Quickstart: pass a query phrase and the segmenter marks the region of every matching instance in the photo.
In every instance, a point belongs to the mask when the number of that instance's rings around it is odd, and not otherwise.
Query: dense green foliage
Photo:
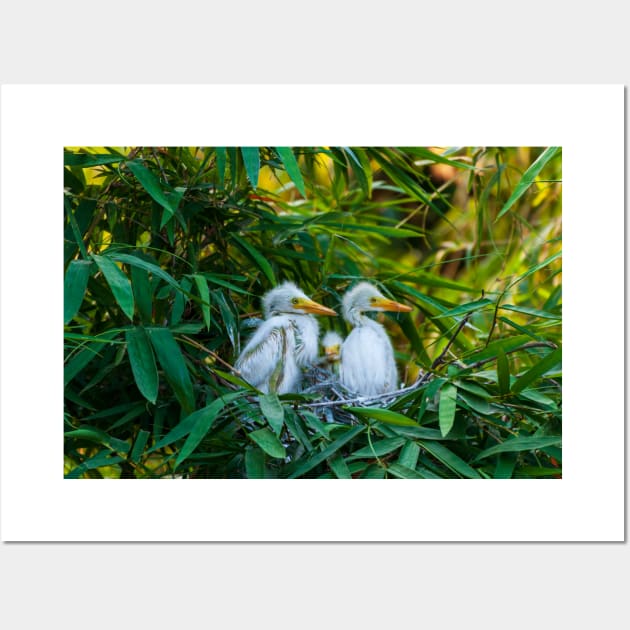
[[[65,307],[65,477],[183,477],[456,478],[561,477],[561,151],[557,148],[467,148],[436,151],[423,148],[242,148],[201,148],[66,149],[65,156]],[[345,289],[367,278],[389,296],[413,307],[412,313],[387,316],[384,321],[395,347],[401,379],[417,386],[383,403],[320,406],[319,394],[260,395],[231,372],[235,359],[260,311],[260,296],[283,279],[294,281],[315,300],[337,310]],[[347,334],[342,317],[320,323]]]

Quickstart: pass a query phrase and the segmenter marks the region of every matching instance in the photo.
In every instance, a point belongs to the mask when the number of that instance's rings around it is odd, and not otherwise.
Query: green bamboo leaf
[[[362,425],[349,429],[340,437],[318,454],[303,462],[289,475],[289,478],[296,478],[308,472],[325,460],[360,433],[364,431],[366,427]]]
[[[260,156],[258,147],[241,147],[241,153],[249,181],[255,189],[258,186],[258,182],[260,166]]]
[[[497,216],[495,221],[505,214],[518,200],[527,190],[544,167],[556,154],[560,147],[549,147],[543,151],[537,159],[525,172],[509,198]]]
[[[407,441],[401,450],[398,460],[398,464],[410,469],[415,470],[417,464],[420,451],[420,447],[413,441]]]
[[[519,306],[507,304],[503,304],[498,308],[516,312],[517,312],[535,317],[547,319],[553,319],[558,320],[562,319],[562,315],[556,314],[541,310],[528,307]]]
[[[131,160],[126,163],[130,170],[146,191],[155,201],[167,211],[169,219],[173,216],[177,209],[177,205],[173,205],[173,200],[167,196],[156,176],[138,160]],[[162,225],[166,222],[163,220]]]
[[[124,156],[111,155],[105,154],[76,153],[64,151],[64,166],[75,166],[83,168],[116,163],[125,160]]]
[[[561,444],[562,440],[561,436],[546,436],[544,437],[520,437],[507,440],[500,444],[498,444],[483,451],[475,457],[475,461],[500,453],[511,452],[529,451],[544,448]]]
[[[93,254],[92,257],[98,266],[110,287],[115,298],[120,307],[130,320],[133,320],[134,306],[134,297],[130,281],[127,277],[110,258]]]
[[[92,262],[88,260],[72,260],[66,271],[64,279],[64,325],[68,324],[78,312],[82,304],[90,274]]]
[[[225,177],[226,161],[226,147],[216,147],[215,151],[216,153],[216,166],[218,178],[218,189],[222,191],[224,188]]]
[[[262,479],[266,476],[265,472],[264,455],[263,451],[257,447],[248,447],[245,452],[245,467],[248,480],[249,479]]]
[[[116,330],[111,330],[96,337],[94,342],[88,344],[74,355],[64,366],[64,386],[66,386],[94,359],[98,356],[103,344],[107,344],[112,343],[112,339],[120,332]]]
[[[366,196],[370,197],[371,187],[371,183],[368,178],[368,172],[371,179],[371,169],[369,165],[369,161],[366,157],[363,163],[358,156],[359,150],[354,150],[349,147],[343,147],[343,150],[349,159],[349,162],[360,186]]]
[[[191,379],[181,351],[170,330],[166,328],[149,328],[147,331],[159,362],[163,369],[166,378],[173,390],[184,411],[189,414],[194,410],[194,394]]]
[[[352,475],[350,470],[345,460],[339,451],[338,451],[328,458],[328,464],[330,468],[338,479],[351,479]]]
[[[350,454],[351,455],[347,458],[349,462],[354,459],[379,457],[388,454],[397,450],[406,442],[406,439],[401,437],[397,437],[393,438],[387,438],[374,442],[370,445],[365,446]]]
[[[400,426],[405,426],[416,427],[420,426],[418,423],[408,417],[388,409],[381,408],[361,407],[343,407],[348,411],[361,417],[372,418],[385,423]]]
[[[206,278],[196,273],[193,277],[197,287],[201,301],[201,306],[202,314],[206,328],[209,332],[211,322],[210,299],[210,294]]]
[[[269,429],[264,428],[249,433],[248,436],[251,439],[270,456],[275,458],[282,459],[286,457],[286,452],[284,447],[280,441]]]
[[[276,147],[276,150],[280,158],[283,163],[287,173],[303,197],[306,197],[305,184],[296,159],[291,148],[287,147]]]
[[[421,147],[410,147],[405,149],[410,153],[427,161],[441,163],[449,165],[459,169],[474,170],[476,166],[469,164],[459,161],[449,159],[440,154],[434,152],[429,149]]]
[[[499,349],[497,353],[497,375],[500,394],[504,395],[508,393],[510,389],[510,380],[509,365],[507,357],[505,353],[502,349]]]
[[[226,404],[232,399],[236,398],[240,392],[218,398],[205,407],[190,414],[194,419],[190,432],[176,459],[175,466],[176,468],[191,455],[204,438],[217,418],[223,410]]]
[[[170,285],[179,290],[181,288],[178,282],[169,274],[157,265],[146,261],[136,256],[122,253],[114,253],[108,254],[108,258],[133,266],[143,269],[164,280]]]
[[[479,292],[474,288],[469,285],[452,279],[444,278],[440,276],[423,271],[414,272],[405,274],[407,276],[413,275],[416,282],[420,285],[429,287],[444,288],[470,293]]]
[[[402,479],[424,479],[425,477],[414,469],[399,463],[390,463],[386,471],[395,477]]]
[[[139,460],[143,452],[149,438],[151,434],[147,431],[141,429],[138,433],[129,457],[130,461],[133,463],[137,463]]]
[[[90,344],[75,354],[71,360],[64,366],[64,385],[68,385],[77,375],[85,367],[94,359],[98,356],[98,351],[95,346],[97,344]]]
[[[213,299],[218,303],[218,305],[230,342],[236,353],[238,350],[238,326],[234,315],[230,307],[224,294],[219,289],[212,292]]]
[[[136,305],[143,323],[150,324],[153,316],[153,292],[148,273],[145,269],[131,265],[130,270],[132,288]]]
[[[259,396],[259,404],[262,412],[268,421],[275,434],[279,436],[284,425],[285,416],[284,409],[276,393],[271,393]]]
[[[480,478],[479,473],[457,455],[441,444],[435,441],[427,442],[423,441],[419,442],[420,446],[449,468],[459,475],[466,478]]]
[[[208,412],[208,408],[205,407],[188,415],[166,435],[159,440],[148,452],[150,453],[169,445],[178,440],[189,435],[195,426],[199,419],[204,417]],[[242,392],[234,392],[223,394],[219,400],[225,405],[242,395]]]
[[[248,257],[254,261],[265,275],[273,287],[277,284],[273,270],[268,260],[247,241],[232,233],[230,236],[233,241],[241,248]]]
[[[158,390],[158,374],[153,351],[147,333],[143,327],[135,327],[126,331],[127,349],[134,378],[137,386],[139,390],[147,400],[155,404],[156,402]]]
[[[65,432],[64,436],[68,438],[83,439],[92,442],[101,444],[118,453],[127,453],[130,449],[130,444],[126,441],[115,438],[111,436],[104,431],[95,427],[83,426],[78,429]]]
[[[449,433],[453,426],[455,418],[457,403],[457,389],[455,385],[451,383],[445,383],[440,391],[438,414],[439,418],[439,425],[443,438]]]
[[[520,392],[556,365],[562,361],[562,352],[561,348],[557,348],[550,353],[538,363],[518,378],[511,388],[512,393],[518,393]]]
[[[435,317],[438,318],[451,317],[455,317],[479,310],[488,306],[494,306],[495,302],[487,298],[482,298],[472,302],[458,306],[454,308],[450,309]]]
[[[530,268],[525,272],[512,281],[508,287],[508,289],[522,281],[524,279],[550,264],[551,263],[562,256],[562,251],[559,251],[549,257],[543,261]]]
[[[413,350],[416,354],[419,362],[425,367],[431,365],[431,360],[426,351],[419,334],[416,322],[412,318],[410,313],[396,313],[396,319],[401,329],[409,341]]]
[[[123,461],[122,457],[112,455],[111,450],[103,450],[91,457],[85,460],[80,464],[68,473],[64,475],[64,479],[75,479],[88,470],[100,468],[117,464]]]

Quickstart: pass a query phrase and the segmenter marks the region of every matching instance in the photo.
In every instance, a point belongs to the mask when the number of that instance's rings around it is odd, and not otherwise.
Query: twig
[[[459,325],[455,332],[439,356],[435,359],[431,365],[431,369],[434,369],[442,363],[444,357],[457,336],[468,321],[470,319],[471,313],[468,313],[462,320]]]
[[[232,365],[225,361],[218,355],[198,342],[192,339],[185,335],[182,335],[182,338],[186,340],[190,344],[197,348],[206,352],[225,367],[237,375],[240,375],[239,371],[235,369]]]
[[[373,396],[364,396],[346,399],[342,398],[338,400],[312,403],[305,403],[300,406],[312,408],[338,406],[353,404],[366,404],[387,398],[394,397],[415,390],[422,384],[421,379],[417,379],[412,385],[393,391]]]

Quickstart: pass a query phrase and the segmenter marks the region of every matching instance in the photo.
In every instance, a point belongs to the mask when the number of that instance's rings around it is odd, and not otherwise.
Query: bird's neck
[[[292,320],[297,329],[296,342],[296,354],[299,365],[304,366],[308,365],[314,362],[317,356],[318,350],[319,324],[313,315],[296,315],[291,317]]]
[[[376,329],[380,329],[382,328],[380,324],[372,319],[362,312],[358,310],[348,310],[345,315],[346,315],[346,319],[352,326],[356,327],[363,326],[367,326],[372,327]]]

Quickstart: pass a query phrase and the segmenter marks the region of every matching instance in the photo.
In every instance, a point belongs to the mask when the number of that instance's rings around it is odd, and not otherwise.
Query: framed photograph
[[[9,293],[29,287],[20,315],[4,313],[4,328],[37,323],[38,396],[24,380],[25,339],[9,338],[8,352],[14,366],[3,386],[2,531],[6,540],[255,540],[260,541],[623,540],[623,408],[621,395],[595,405],[589,393],[599,391],[596,353],[615,347],[623,324],[607,326],[595,347],[585,341],[583,328],[593,292],[606,294],[613,320],[623,314],[623,301],[592,263],[599,254],[623,260],[623,247],[604,246],[594,208],[607,208],[607,241],[623,238],[623,88],[619,86],[102,86],[9,86],[3,90],[3,171],[3,251],[13,260],[18,240],[7,239],[35,219],[39,224],[21,281],[2,273]],[[26,124],[38,130],[37,187],[28,187]],[[608,186],[596,186],[595,157],[604,157]],[[14,413],[27,399],[37,408],[24,423]],[[119,98],[130,104],[125,117],[112,107]],[[593,431],[593,417],[605,418],[606,430]],[[606,376],[609,392],[623,369]],[[289,90],[294,106],[278,108]]]

